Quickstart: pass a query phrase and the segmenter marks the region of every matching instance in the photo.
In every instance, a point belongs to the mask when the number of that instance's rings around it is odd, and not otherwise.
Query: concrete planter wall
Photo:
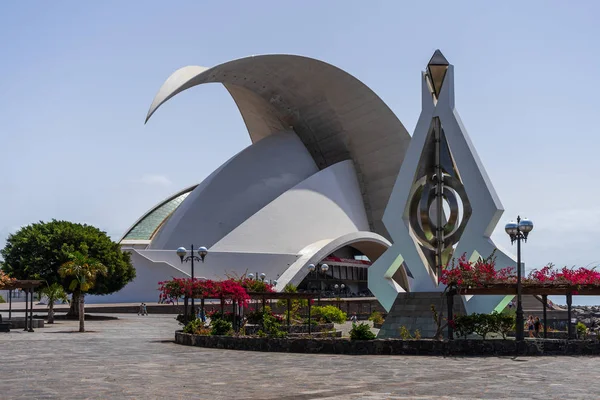
[[[340,354],[359,355],[398,355],[461,356],[512,356],[516,354],[517,348],[517,342],[510,340],[460,340],[448,341],[381,339],[362,341],[353,341],[346,339],[287,338],[283,339],[248,337],[214,336],[202,336],[187,334],[178,331],[174,334],[176,343],[184,345],[233,350],[302,353]],[[600,342],[589,340],[576,340],[572,341],[558,340],[544,340],[532,341],[528,340],[523,343],[519,355],[600,355]]]
[[[11,324],[11,329],[23,329],[25,326],[25,322],[24,318],[20,317],[22,318],[17,317],[10,320],[6,319],[3,320],[3,322],[6,322]],[[45,324],[43,319],[37,319],[35,318],[32,320],[33,324],[33,329],[43,328]]]

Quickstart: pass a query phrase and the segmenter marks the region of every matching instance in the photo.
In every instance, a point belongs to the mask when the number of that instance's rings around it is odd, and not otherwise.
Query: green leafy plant
[[[345,322],[347,319],[347,314],[336,307],[331,305],[327,305],[329,306],[315,307],[312,309],[314,310],[313,314],[316,318],[322,322],[327,323],[336,323],[340,324]]]
[[[233,330],[232,328],[232,324],[229,322],[223,319],[216,319],[211,322],[211,335],[216,336],[220,336],[227,335]]]
[[[415,330],[415,331],[414,339],[416,340],[420,340],[422,337],[419,329]]]
[[[474,320],[474,332],[479,335],[485,340],[487,335],[491,332],[498,331],[496,320],[491,314],[472,314]]]
[[[40,295],[46,297],[48,301],[48,324],[54,323],[54,306],[55,302],[60,301],[67,302],[68,300],[67,294],[64,289],[61,285],[57,283],[53,283],[53,284],[45,287],[40,291]]]
[[[84,323],[85,316],[84,305],[84,294],[94,287],[98,276],[106,275],[108,270],[101,262],[81,252],[76,252],[71,255],[71,260],[61,265],[58,271],[61,277],[67,279],[71,279],[69,286],[69,290],[79,295],[79,332],[85,332]]]
[[[263,311],[261,310],[256,310],[245,313],[245,317],[248,323],[251,324],[259,324],[262,322],[263,318]]]
[[[379,324],[379,325],[383,324],[384,320],[382,313],[378,311],[373,311],[369,317],[368,320],[373,322],[375,324]]]
[[[6,303],[5,299],[0,295],[0,303]]]
[[[505,340],[507,335],[514,327],[514,315],[495,312],[490,313],[492,314],[475,314],[457,316],[453,321],[456,334],[465,338],[472,333],[479,335],[485,340],[489,333],[500,333]]]
[[[587,335],[587,326],[581,322],[579,320],[576,325],[576,330],[579,337],[586,337]]]
[[[303,320],[300,316],[300,311],[302,307],[307,307],[308,303],[308,299],[294,299],[290,301],[290,305],[289,318],[291,324],[302,324]],[[297,293],[298,291],[296,286],[290,283],[285,286],[283,290],[284,293]],[[277,306],[285,308],[284,318],[287,320],[288,316],[287,305],[287,300],[277,300]]]
[[[364,323],[357,324],[353,323],[350,332],[350,340],[372,340],[376,338],[376,335],[372,332],[370,327],[368,324]]]
[[[211,329],[205,326],[205,322],[204,324],[201,319],[197,318],[188,323],[184,328],[183,331],[185,333],[200,335],[210,335],[211,333]]]
[[[515,323],[516,319],[514,314],[500,313],[496,316],[497,320],[497,328],[498,332],[502,335],[503,339],[506,339],[509,332],[513,331],[515,328]]]
[[[443,337],[442,331],[448,326],[448,321],[444,324],[442,324],[443,320],[447,321],[447,319],[444,319],[442,313],[438,313],[436,309],[434,304],[431,304],[430,307],[431,313],[432,311],[432,316],[436,325],[436,332],[434,336],[437,339],[442,341]]]
[[[281,338],[287,336],[287,332],[281,329],[281,325],[275,317],[266,313],[263,319],[263,326],[264,332],[270,337]]]
[[[275,337],[279,338],[287,336],[287,332],[281,329],[282,324],[281,323],[282,321],[280,316],[273,314],[271,308],[267,306],[263,312],[261,312],[260,317],[261,317],[260,322],[261,328],[258,333],[259,336],[264,336]]]
[[[409,330],[406,326],[402,325],[399,329],[399,334],[401,338],[401,339],[406,340],[412,339],[413,338]]]
[[[72,292],[69,287],[73,277],[63,277],[58,273],[60,266],[71,260],[74,253],[79,252],[85,254],[103,264],[108,270],[106,275],[100,275],[96,277],[94,286],[86,293],[97,295],[103,295],[113,293],[120,290],[136,277],[135,270],[131,263],[130,254],[121,250],[120,245],[112,240],[106,233],[92,226],[64,221],[53,220],[49,222],[39,222],[23,227],[13,234],[9,235],[6,241],[6,245],[0,252],[3,259],[2,270],[15,279],[35,279],[44,280],[49,285],[60,283],[66,291],[73,293],[69,315],[77,316],[79,312],[79,305],[78,292]]]
[[[475,328],[474,323],[475,323],[474,318],[470,315],[459,315],[454,318],[454,329],[457,335],[466,339],[468,335],[472,334]]]

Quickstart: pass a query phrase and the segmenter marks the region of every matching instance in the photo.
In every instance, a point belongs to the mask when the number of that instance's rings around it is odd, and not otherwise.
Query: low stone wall
[[[254,351],[361,355],[416,355],[439,356],[514,356],[517,352],[518,343],[513,340],[462,340],[444,341],[422,340],[381,339],[362,341],[353,341],[346,339],[285,338],[283,339],[248,337],[216,336],[203,336],[186,334],[178,330],[175,334],[175,342],[183,345],[222,349]],[[519,355],[539,356],[544,355],[600,355],[600,342],[589,340],[569,340],[527,340],[520,345]]]
[[[16,317],[18,318],[12,318],[11,320],[5,319],[4,318],[3,322],[7,322],[11,324],[11,329],[21,329],[25,328],[25,322],[24,318],[20,318]],[[44,327],[44,320],[42,319],[37,319],[35,318],[32,320],[33,324],[33,328],[35,329]]]

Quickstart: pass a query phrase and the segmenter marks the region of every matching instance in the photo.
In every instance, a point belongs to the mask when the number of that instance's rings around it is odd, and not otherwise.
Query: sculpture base
[[[447,311],[447,296],[439,292],[415,292],[411,293],[403,293],[399,294],[385,320],[378,334],[378,338],[400,338],[400,328],[405,327],[414,338],[417,329],[423,338],[433,338],[438,330],[431,307],[433,304],[438,314],[442,319],[442,326],[446,325]],[[461,296],[455,296],[453,310],[454,315],[465,314],[465,308]],[[443,337],[447,337],[447,328],[442,330]]]

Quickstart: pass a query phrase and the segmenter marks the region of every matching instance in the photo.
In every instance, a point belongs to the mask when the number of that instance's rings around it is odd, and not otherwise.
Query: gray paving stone
[[[230,351],[181,346],[172,343],[174,331],[178,326],[172,316],[152,315],[145,317],[133,315],[119,315],[119,321],[88,321],[86,325],[90,332],[81,334],[76,332],[77,322],[60,321],[55,326],[39,329],[34,334],[18,331],[0,335],[0,399],[54,399],[58,398],[81,399],[284,399],[288,400],[329,399],[480,399],[516,398],[531,399],[584,399],[597,398],[600,388],[597,357],[487,358],[395,357],[287,354]]]

